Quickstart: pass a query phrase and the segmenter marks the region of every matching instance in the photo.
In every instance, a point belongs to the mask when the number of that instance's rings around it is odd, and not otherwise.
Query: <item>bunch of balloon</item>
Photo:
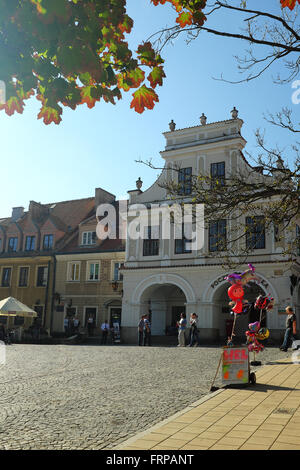
[[[274,299],[270,296],[265,296],[259,295],[253,303],[249,305],[248,311],[251,310],[252,314],[258,318],[259,316],[259,320],[253,323],[249,324],[249,329],[246,333],[248,348],[248,350],[253,352],[255,360],[251,361],[251,365],[257,366],[261,365],[261,361],[256,361],[256,354],[262,351],[264,347],[259,341],[265,340],[269,337],[270,333],[267,328],[261,328],[261,323],[266,317],[267,311],[273,310],[274,303]]]
[[[266,340],[269,336],[269,330],[266,328],[261,328],[260,322],[257,322],[259,321],[249,324],[249,330],[247,331],[246,332],[248,348],[249,352],[254,352],[258,353],[264,349],[264,346],[258,341]]]
[[[232,273],[225,278],[232,284],[227,291],[228,295],[232,302],[231,301],[229,305],[232,307],[232,311],[234,315],[234,319],[231,336],[227,339],[227,346],[233,346],[233,341],[234,331],[236,320],[238,315],[244,313],[244,304],[243,300],[244,296],[244,287],[252,280],[259,280],[255,274],[255,269],[253,265],[249,264],[248,263],[249,269],[240,274],[238,273]]]

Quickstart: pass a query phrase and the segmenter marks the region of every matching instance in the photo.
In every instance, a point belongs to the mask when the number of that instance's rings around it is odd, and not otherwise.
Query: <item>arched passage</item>
[[[152,335],[165,335],[167,328],[174,326],[179,317],[181,312],[186,310],[187,315],[191,311],[195,311],[196,297],[192,287],[186,279],[179,275],[170,273],[152,275],[140,281],[137,285],[132,294],[131,300],[132,304],[139,307],[139,311],[143,313],[148,313],[151,309]]]
[[[152,327],[152,335],[164,335],[168,332],[169,334],[176,331],[176,322],[179,320],[181,312],[185,312],[186,306],[186,297],[183,291],[177,286],[170,284],[164,284],[162,285],[156,284],[146,288],[141,297],[140,301],[144,308],[144,313],[150,313],[150,319]]]

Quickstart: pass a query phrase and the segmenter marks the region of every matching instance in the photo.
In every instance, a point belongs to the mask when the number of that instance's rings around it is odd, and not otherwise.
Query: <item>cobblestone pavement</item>
[[[218,364],[221,348],[213,347],[188,348],[164,347],[108,346],[32,345],[19,344],[6,347],[6,363],[0,366],[0,449],[110,449],[139,432],[144,430],[179,411],[208,393]],[[276,348],[268,348],[256,357],[264,363],[288,356]]]

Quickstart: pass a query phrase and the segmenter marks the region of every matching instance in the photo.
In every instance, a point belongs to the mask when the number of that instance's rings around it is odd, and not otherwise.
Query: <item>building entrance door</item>
[[[176,322],[180,320],[180,314],[185,312],[186,311],[185,306],[174,306],[172,307],[171,318],[171,327],[176,327]]]

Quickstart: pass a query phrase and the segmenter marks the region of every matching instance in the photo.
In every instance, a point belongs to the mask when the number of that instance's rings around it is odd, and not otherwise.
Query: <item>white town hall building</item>
[[[175,326],[181,312],[185,311],[188,319],[192,312],[197,312],[201,340],[205,342],[223,341],[226,337],[226,327],[231,319],[227,290],[230,285],[225,278],[231,271],[223,267],[220,256],[213,256],[211,241],[216,233],[207,229],[204,233],[204,246],[193,250],[186,249],[185,240],[174,240],[174,234],[168,239],[162,238],[162,226],[164,221],[160,219],[152,229],[151,240],[127,236],[125,265],[123,271],[122,336],[125,343],[137,342],[137,327],[140,316],[151,311],[152,336],[165,336],[167,330]],[[190,176],[205,172],[228,178],[235,169],[251,168],[241,152],[247,143],[240,133],[243,123],[234,107],[231,119],[207,124],[204,114],[200,117],[201,125],[176,130],[174,121],[170,122],[170,131],[163,133],[167,143],[161,154],[163,161],[161,174],[151,187],[142,191],[138,180],[136,190],[129,191],[129,208],[135,209],[141,204],[149,208],[151,204],[157,205],[191,201]],[[299,328],[300,294],[298,280],[300,276],[300,265],[297,259],[291,260],[289,256],[283,255],[283,242],[277,241],[274,233],[266,231],[255,249],[248,257],[246,263],[238,267],[241,272],[247,269],[247,263],[252,263],[261,282],[246,288],[245,298],[252,302],[260,292],[272,296],[275,301],[274,309],[267,314],[266,324],[270,331],[272,338],[277,341],[282,335],[286,318],[283,312],[287,305],[293,305],[296,309]],[[176,180],[182,187],[182,194],[175,200],[170,200],[164,185],[165,180]],[[247,328],[250,319],[245,315],[238,320],[237,330],[242,336]],[[216,231],[225,230],[221,223],[214,226]],[[257,169],[257,178],[263,177]],[[230,221],[227,221],[227,230],[230,230]],[[172,170],[176,165],[181,171]],[[128,224],[132,220],[129,213]]]

